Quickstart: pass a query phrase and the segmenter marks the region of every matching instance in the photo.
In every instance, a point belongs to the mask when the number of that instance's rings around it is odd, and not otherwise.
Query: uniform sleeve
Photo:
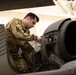
[[[15,19],[12,25],[11,23],[11,28],[12,32],[16,38],[20,39],[21,40],[25,40],[30,41],[34,40],[37,41],[38,39],[36,38],[38,37],[33,34],[31,35],[23,31],[22,26],[17,23],[16,23]]]

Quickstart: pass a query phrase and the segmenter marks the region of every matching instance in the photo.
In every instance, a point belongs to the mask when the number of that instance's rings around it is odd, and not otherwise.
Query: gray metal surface
[[[7,56],[6,44],[5,33],[5,29],[3,25],[0,25],[0,75],[15,75],[16,74],[10,67],[8,63]]]
[[[19,9],[24,8],[30,8],[35,7],[48,6],[54,5],[54,2],[51,0],[0,0],[0,11],[7,10]]]
[[[39,72],[26,74],[20,74],[23,75],[76,75],[76,60],[72,61],[71,61],[63,65],[60,69],[56,70],[49,71]]]

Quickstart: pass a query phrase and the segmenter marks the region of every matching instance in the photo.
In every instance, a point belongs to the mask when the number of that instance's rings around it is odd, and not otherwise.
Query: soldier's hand
[[[41,43],[41,41],[42,37],[38,37],[38,42]]]

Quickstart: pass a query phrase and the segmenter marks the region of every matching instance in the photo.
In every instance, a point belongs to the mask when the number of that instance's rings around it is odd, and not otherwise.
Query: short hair
[[[27,14],[24,18],[24,19],[29,16],[33,19],[37,18],[36,19],[38,23],[39,21],[39,17],[35,14],[30,12],[30,13]]]

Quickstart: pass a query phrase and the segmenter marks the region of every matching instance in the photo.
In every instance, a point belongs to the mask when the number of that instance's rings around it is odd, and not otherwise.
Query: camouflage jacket
[[[24,27],[23,22],[23,21],[19,19],[13,18],[6,26],[6,30],[8,30],[13,33],[13,34],[17,39],[31,41],[33,40],[37,41],[37,36],[33,35],[35,34],[30,35],[30,31]]]

